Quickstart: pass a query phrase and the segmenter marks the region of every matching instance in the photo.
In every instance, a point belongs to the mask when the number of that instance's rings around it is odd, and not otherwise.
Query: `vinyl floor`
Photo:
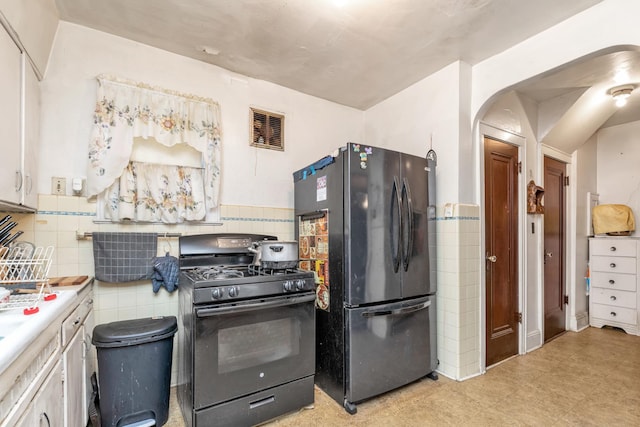
[[[349,416],[341,406],[316,387],[314,407],[283,416],[264,425],[270,427],[317,426],[566,426],[640,426],[640,338],[612,328],[588,328],[578,333],[568,332],[529,354],[512,358],[489,369],[486,374],[461,382],[451,380],[441,375],[438,381],[425,379],[359,404],[357,414]],[[177,427],[185,426],[172,389],[169,420],[166,426]]]

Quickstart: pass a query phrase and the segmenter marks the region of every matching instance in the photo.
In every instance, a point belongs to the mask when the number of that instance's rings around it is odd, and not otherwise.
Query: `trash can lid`
[[[141,344],[142,343],[156,341],[173,336],[177,330],[177,320],[175,316],[158,316],[156,317],[119,321],[98,325],[94,328],[93,332],[92,343],[97,347],[117,347]]]

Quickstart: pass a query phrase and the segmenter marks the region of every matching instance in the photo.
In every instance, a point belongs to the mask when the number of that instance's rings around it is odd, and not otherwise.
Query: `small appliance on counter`
[[[621,204],[602,204],[594,207],[592,213],[592,219],[594,235],[605,234],[611,236],[629,236],[635,229],[635,221],[632,209],[628,206]]]

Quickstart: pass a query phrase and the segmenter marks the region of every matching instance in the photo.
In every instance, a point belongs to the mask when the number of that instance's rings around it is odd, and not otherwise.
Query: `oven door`
[[[282,296],[195,308],[194,371],[194,409],[198,409],[315,374],[315,311],[314,306],[315,292],[290,296]]]

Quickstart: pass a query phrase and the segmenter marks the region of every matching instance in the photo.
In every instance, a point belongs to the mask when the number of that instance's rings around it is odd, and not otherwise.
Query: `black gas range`
[[[254,425],[312,404],[315,361],[315,281],[313,273],[296,269],[266,269],[254,263],[254,255],[249,250],[253,243],[263,240],[275,240],[274,236],[226,233],[186,236],[180,237],[180,318],[183,332],[179,337],[179,372],[178,397],[186,426],[235,425]]]

